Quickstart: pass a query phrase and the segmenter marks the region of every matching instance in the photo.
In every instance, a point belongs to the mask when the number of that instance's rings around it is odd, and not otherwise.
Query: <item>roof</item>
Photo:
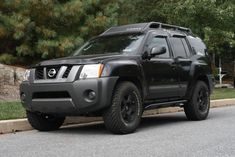
[[[166,23],[154,22],[150,22],[148,23],[140,23],[125,25],[113,27],[110,28],[101,34],[100,36],[107,35],[117,34],[134,33],[143,33],[150,30],[156,30],[154,29],[163,30],[163,31],[170,30],[167,32],[174,32],[182,34],[182,33],[188,35],[188,34],[192,35],[191,29],[183,27],[174,25],[164,24]]]

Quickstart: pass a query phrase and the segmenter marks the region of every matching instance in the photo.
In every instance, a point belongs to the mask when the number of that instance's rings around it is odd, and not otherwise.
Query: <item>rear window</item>
[[[207,50],[206,46],[200,38],[197,38],[189,36],[188,39],[190,43],[190,46],[191,44],[193,50],[195,54],[202,55],[204,56],[207,55]]]

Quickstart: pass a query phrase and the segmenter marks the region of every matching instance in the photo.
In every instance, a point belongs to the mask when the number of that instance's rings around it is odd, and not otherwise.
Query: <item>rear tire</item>
[[[27,117],[29,122],[34,129],[41,131],[47,131],[58,130],[63,123],[65,119],[65,117],[57,117],[52,115],[46,114],[42,114],[34,112],[26,111]]]
[[[210,105],[210,96],[208,87],[205,82],[201,81],[199,81],[197,82],[190,99],[189,102],[184,105],[184,110],[186,115],[189,120],[202,120],[206,119],[209,113]]]
[[[142,101],[139,90],[138,89],[133,83],[124,81],[118,84],[114,92],[112,99],[112,103],[111,105],[108,109],[104,111],[103,115],[104,123],[107,129],[113,133],[118,134],[126,134],[134,132],[137,128],[141,120],[142,112],[143,110],[142,105]]]

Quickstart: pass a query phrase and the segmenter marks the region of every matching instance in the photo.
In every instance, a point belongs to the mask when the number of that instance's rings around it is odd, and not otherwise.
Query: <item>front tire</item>
[[[110,107],[106,110],[104,111],[103,115],[104,123],[107,129],[113,133],[118,134],[126,134],[134,132],[137,128],[140,122],[142,114],[143,109],[142,106],[142,101],[139,90],[138,89],[133,83],[124,81],[118,84],[114,92],[112,99],[112,103]]]
[[[53,115],[38,113],[34,112],[26,111],[27,117],[29,122],[34,129],[41,131],[49,131],[58,130],[63,123],[65,119],[65,117],[57,117]]]
[[[199,81],[197,82],[190,99],[189,102],[184,105],[184,110],[186,115],[189,120],[203,120],[207,118],[209,113],[210,105],[210,96],[208,87],[205,82],[201,81]]]

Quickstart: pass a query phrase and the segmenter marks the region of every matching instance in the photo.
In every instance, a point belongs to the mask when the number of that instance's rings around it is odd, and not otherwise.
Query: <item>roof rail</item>
[[[191,29],[184,27],[182,27],[174,25],[167,24],[158,22],[149,22],[145,29],[154,28],[160,28],[174,30],[178,30],[186,33],[190,33],[190,34],[192,33]]]

